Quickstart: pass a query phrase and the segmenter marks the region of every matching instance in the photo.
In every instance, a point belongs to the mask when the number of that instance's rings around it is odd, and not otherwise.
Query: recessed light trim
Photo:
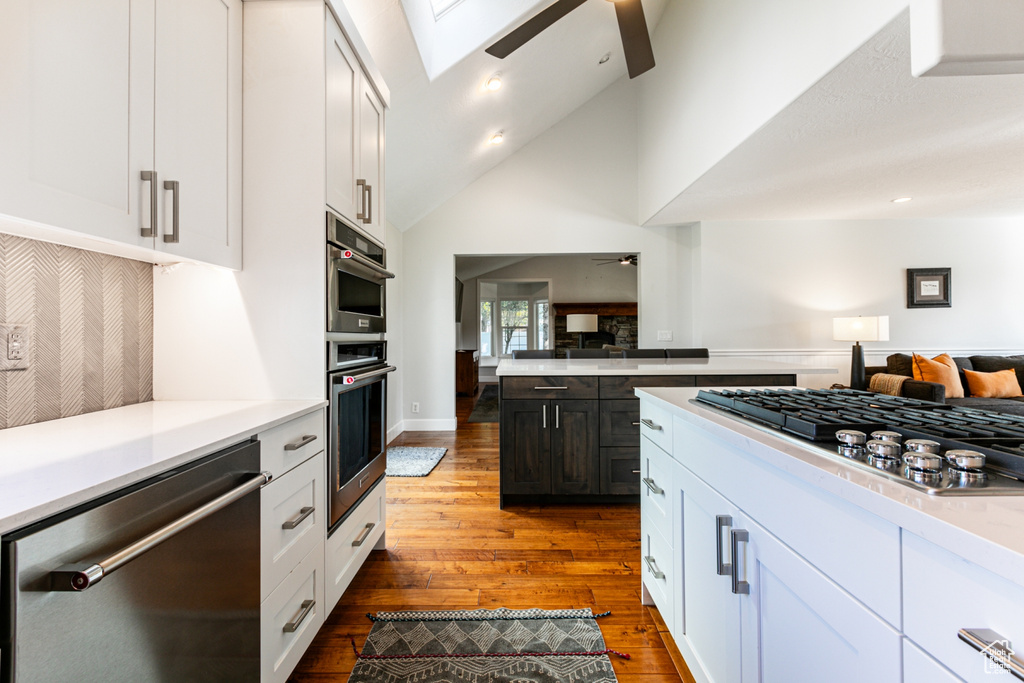
[[[912,200],[912,197],[899,197],[901,198],[896,198],[890,201],[893,203],[904,203],[908,202]]]
[[[495,91],[499,90],[502,86],[502,82],[499,74],[495,74],[486,81],[484,86],[486,90],[491,91]]]
[[[599,60],[598,64],[604,64],[608,62],[610,60],[611,54],[610,52],[603,54],[602,56]]]
[[[503,132],[499,131],[493,135],[488,139],[488,143],[492,145],[499,145],[503,143]]]

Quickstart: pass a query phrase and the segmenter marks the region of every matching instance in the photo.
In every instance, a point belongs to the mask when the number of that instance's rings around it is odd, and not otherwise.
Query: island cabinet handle
[[[741,529],[733,529],[731,533],[732,580],[732,593],[737,594],[750,594],[750,587],[748,582],[739,580],[740,567],[738,559],[739,555],[739,543],[749,543],[749,534],[747,530]]]
[[[286,633],[291,633],[295,632],[306,618],[312,611],[315,604],[315,600],[304,600],[300,606],[300,611],[294,620],[285,624],[282,630]]]
[[[651,492],[657,495],[664,494],[664,489],[658,487],[652,478],[648,477],[642,479],[643,483],[649,488]]]
[[[637,469],[636,470],[632,470],[632,474],[641,474],[641,470]]]
[[[732,564],[724,562],[722,538],[722,532],[723,528],[731,528],[733,521],[731,515],[718,515],[716,518],[716,552],[717,562],[716,573],[720,576],[732,576]]]
[[[305,435],[298,440],[294,442],[286,444],[284,447],[284,451],[292,451],[297,450],[314,441],[317,439],[317,435]]]
[[[661,431],[662,427],[654,422],[650,419],[646,418],[642,418],[640,423],[648,428],[657,431]]]
[[[362,531],[356,539],[352,543],[352,547],[357,547],[361,546],[368,536],[371,530],[375,527],[375,523],[367,523]]]
[[[542,429],[547,429],[547,406],[546,404],[542,406]]]
[[[282,525],[282,529],[288,530],[292,530],[296,528],[315,511],[315,507],[310,506],[306,507],[302,507],[296,517],[290,520],[285,521]]]
[[[556,403],[554,407],[555,415],[555,429],[559,429],[560,428],[559,423],[559,404]]]
[[[567,386],[535,386],[534,390],[542,391],[551,390],[567,390],[570,388]]]
[[[644,559],[647,565],[649,570],[655,579],[661,580],[665,578],[665,574],[660,571],[653,556],[648,555],[644,557]]]
[[[958,637],[988,658],[993,666],[1010,673],[1020,680],[1024,680],[1024,661],[1014,655],[1010,641],[992,629],[959,629]]]
[[[642,424],[639,422],[631,422],[632,426],[639,426]]]

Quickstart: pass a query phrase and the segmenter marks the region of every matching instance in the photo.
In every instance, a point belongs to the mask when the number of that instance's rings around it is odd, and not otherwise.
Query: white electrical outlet
[[[657,333],[657,341],[673,341],[673,334],[671,330],[659,330]]]
[[[26,324],[0,324],[0,367],[0,371],[17,370],[27,369],[31,363],[32,337],[31,326]]]
[[[412,402],[412,413],[419,413],[420,411],[420,403],[418,402]]]

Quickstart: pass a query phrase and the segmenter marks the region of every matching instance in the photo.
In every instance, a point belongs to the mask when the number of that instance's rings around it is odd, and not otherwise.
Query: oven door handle
[[[343,258],[341,249],[330,244],[330,256],[333,261],[346,261],[350,260],[373,271],[375,273],[385,279],[391,279],[395,278],[394,273],[388,271],[372,260],[353,250],[346,249],[352,256]]]
[[[331,380],[332,384],[338,384],[353,385],[361,381],[393,372],[397,369],[395,366],[387,366],[387,367],[356,375],[346,375],[342,373],[336,373],[331,376]],[[351,381],[347,381],[347,378],[351,378]]]
[[[51,572],[51,591],[83,591],[94,585],[111,573],[200,521],[264,486],[273,479],[271,472],[260,472],[241,485],[212,500],[127,546],[105,559],[91,566],[77,565],[67,565]]]

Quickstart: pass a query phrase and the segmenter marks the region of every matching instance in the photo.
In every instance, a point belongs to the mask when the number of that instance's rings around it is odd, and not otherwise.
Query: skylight
[[[434,15],[435,21],[438,20],[449,11],[464,1],[462,0],[430,0]]]

